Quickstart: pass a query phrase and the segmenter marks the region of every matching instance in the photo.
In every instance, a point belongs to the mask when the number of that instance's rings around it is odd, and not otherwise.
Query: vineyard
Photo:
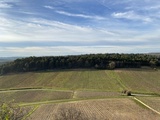
[[[146,104],[156,110],[160,112],[160,101],[159,97],[160,85],[160,71],[151,69],[127,69],[105,70],[92,70],[83,69],[79,70],[70,70],[56,71],[34,72],[29,72],[18,74],[11,74],[0,76],[0,101],[5,102],[13,101],[18,104],[23,108],[29,113],[24,117],[29,120],[31,119],[38,120],[54,120],[56,116],[61,108],[73,108],[81,111],[85,117],[91,120],[104,120],[108,119],[123,120],[133,119],[150,120],[158,120],[159,116],[155,113],[134,100],[132,97],[128,97],[120,92],[123,90],[128,90],[132,91],[133,95]]]
[[[85,70],[82,70],[78,71],[66,71],[60,72],[62,71],[49,72],[31,73],[18,74],[2,76],[0,79],[0,88],[3,89],[10,88],[14,88],[33,87],[41,87],[45,88],[50,87],[48,88],[67,89],[98,89],[107,90],[116,91],[120,90],[120,86],[118,85],[116,80],[109,78],[105,71],[100,71],[96,70],[96,71]]]
[[[156,71],[148,70],[145,71],[141,70],[127,70],[129,71],[124,70],[126,71],[121,71],[117,73],[116,73],[115,77],[117,75],[122,82],[126,87],[132,91],[139,92],[150,93],[151,92],[155,93],[159,93],[160,89],[160,81],[159,83],[160,79],[160,71]]]
[[[0,101],[11,101],[13,100],[18,103],[35,102],[47,101],[56,100],[67,99],[71,99],[73,94],[71,91],[61,91],[45,90],[14,90],[10,91],[1,91],[0,94],[1,98],[0,96]]]
[[[88,91],[73,91],[63,90],[57,91],[59,90],[45,89],[29,89],[25,90],[16,90],[0,91],[0,101],[13,101],[13,100],[17,103],[33,103],[46,101],[63,100],[69,100],[73,99],[77,100],[82,99],[95,99],[104,98],[121,97],[122,94],[117,92],[112,92]]]
[[[159,112],[160,112],[160,97],[138,97],[138,99],[139,99],[143,102],[145,103]]]
[[[125,98],[111,98],[113,99],[99,100],[86,101],[80,102],[66,103],[56,104],[42,105],[27,119],[42,120],[54,120],[55,115],[59,114],[57,113],[58,109],[63,108],[75,108],[83,112],[85,114],[83,115],[90,119],[95,118],[98,120],[104,120],[108,119],[117,120],[136,120],[134,119],[141,120],[158,120],[159,118],[159,116],[151,111],[150,111],[147,109],[142,108],[133,101],[131,99]]]
[[[102,92],[98,91],[75,91],[74,94],[74,96],[72,97],[77,98],[101,98],[116,97],[120,97],[121,95],[121,93],[115,92],[104,92],[100,91]]]
[[[160,71],[148,70],[139,70],[133,69],[127,70],[123,69],[125,70],[112,70],[114,71],[108,70],[82,70],[62,71],[42,72],[23,73],[21,74],[12,74],[8,75],[0,76],[0,89],[7,89],[16,88],[14,89],[21,88],[49,88],[61,90],[90,90],[111,91],[122,91],[123,89],[127,89],[133,91],[133,92],[150,93],[154,93],[159,94],[160,88],[160,81],[159,83],[160,75]]]

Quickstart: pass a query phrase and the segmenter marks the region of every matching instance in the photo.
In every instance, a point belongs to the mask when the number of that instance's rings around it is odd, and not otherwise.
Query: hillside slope
[[[109,91],[121,91],[125,89],[130,90],[134,92],[145,93],[154,93],[159,94],[160,88],[160,71],[149,70],[135,69],[122,69],[118,70],[74,70],[43,72],[31,72],[19,74],[12,74],[8,75],[0,76],[0,87],[1,89],[22,88],[47,88],[67,90],[88,90]]]

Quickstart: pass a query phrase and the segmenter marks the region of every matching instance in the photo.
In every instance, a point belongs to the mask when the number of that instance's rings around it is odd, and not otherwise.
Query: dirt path
[[[133,97],[133,99],[140,103],[149,109],[156,113],[160,115],[160,112],[159,112],[156,110],[152,108],[137,98],[135,97]]]
[[[77,95],[77,91],[73,91],[73,99],[75,99]]]
[[[139,97],[137,96],[144,97],[153,97],[157,95],[147,94],[132,94],[132,96],[136,96]]]
[[[5,89],[0,90],[0,93],[11,92],[25,91],[44,91],[42,90],[47,91],[55,91],[68,92],[74,92],[71,90],[62,90],[54,89],[40,88],[36,89],[38,88],[22,88],[18,89],[7,89],[9,90]]]

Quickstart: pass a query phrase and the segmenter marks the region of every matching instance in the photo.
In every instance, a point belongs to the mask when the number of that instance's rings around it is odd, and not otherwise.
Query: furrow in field
[[[52,105],[43,105],[43,106],[38,108],[31,116],[32,118],[34,115],[35,120],[49,120],[55,116],[55,114],[58,114],[58,109],[61,108],[69,108],[71,107],[80,110],[84,115],[90,119],[96,116],[97,120],[104,120],[108,119],[117,120],[136,120],[134,119],[141,120],[159,120],[159,116],[148,109],[146,109],[142,107],[137,104],[132,100],[129,98],[115,98],[115,99],[97,100],[92,100],[76,102],[64,103]],[[54,107],[58,105],[60,106],[56,107]],[[42,113],[43,114],[38,114],[38,113]],[[55,110],[56,112],[52,112]]]

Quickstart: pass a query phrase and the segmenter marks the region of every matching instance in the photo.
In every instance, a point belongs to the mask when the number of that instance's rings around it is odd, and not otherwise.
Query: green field
[[[125,86],[132,91],[141,92],[145,92],[143,93],[147,92],[150,93],[150,92],[159,94],[160,89],[159,85],[160,87],[160,71],[144,70],[123,70],[125,71],[121,71],[117,73],[116,73],[122,82]]]
[[[42,72],[23,73],[19,74],[12,74],[8,75],[0,76],[0,89],[7,89],[16,88],[14,89],[21,88],[48,88],[64,90],[85,90],[116,91],[122,91],[123,89],[127,89],[133,91],[133,92],[146,93],[154,93],[159,94],[160,88],[160,71],[148,70],[143,70],[131,69],[127,70],[121,70],[82,70],[62,71]]]
[[[34,88],[39,87],[47,88],[62,89],[70,89],[74,90],[81,89],[97,89],[104,90],[117,91],[123,89],[119,85],[116,79],[110,78],[110,75],[106,74],[106,71],[95,71],[85,70],[82,70],[78,71],[66,71],[60,72],[62,71],[48,72],[31,73],[27,73],[11,75],[1,76],[0,81],[0,88],[2,89],[13,88],[17,88],[30,87]]]
[[[46,90],[42,90],[38,89],[40,90],[18,90],[6,91],[0,92],[0,101],[10,101],[14,100],[16,102],[21,103],[38,102],[45,101],[58,100],[67,99],[71,99],[73,95],[73,92],[71,91],[62,91]]]
[[[0,101],[8,102],[14,100],[14,102],[19,104],[22,108],[24,106],[28,113],[25,117],[28,119],[48,119],[53,118],[57,111],[60,106],[67,105],[71,106],[81,108],[84,113],[90,117],[94,114],[100,119],[110,119],[114,118],[125,119],[129,119],[133,118],[136,119],[140,118],[146,120],[146,118],[152,119],[156,119],[158,118],[157,114],[141,105],[131,98],[126,96],[120,92],[125,89],[133,91],[131,93],[135,93],[139,96],[135,96],[143,102],[159,112],[160,78],[160,70],[155,71],[151,69],[119,69],[115,70],[70,70],[56,71],[34,72],[23,73],[15,74],[11,74],[0,76]],[[122,108],[121,111],[117,111],[118,107]],[[102,98],[104,101],[100,102]],[[102,109],[107,107],[109,109]],[[115,116],[112,114],[116,112]],[[72,101],[74,104],[71,105]]]

